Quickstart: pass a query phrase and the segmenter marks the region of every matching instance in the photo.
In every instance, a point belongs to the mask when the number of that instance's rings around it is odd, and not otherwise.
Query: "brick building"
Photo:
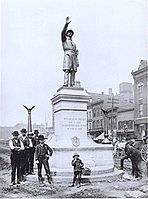
[[[142,138],[148,135],[148,62],[145,60],[141,60],[137,71],[132,71],[132,75],[134,80],[134,91],[135,109],[134,113],[135,127],[135,131],[136,137],[137,135],[139,139],[144,139]]]

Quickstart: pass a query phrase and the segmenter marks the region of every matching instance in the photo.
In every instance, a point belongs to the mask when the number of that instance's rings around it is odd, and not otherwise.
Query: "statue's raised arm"
[[[65,42],[66,40],[66,34],[67,28],[70,22],[71,22],[69,17],[67,17],[66,20],[66,22],[63,29],[61,34],[61,38],[62,42]]]
[[[78,49],[77,51],[75,43],[72,40],[72,36],[74,35],[74,31],[72,30],[67,30],[68,26],[71,21],[69,17],[67,17],[66,20],[66,22],[62,31],[61,36],[62,44],[64,52],[63,70],[64,72],[64,86],[69,86],[69,78],[70,80],[70,86],[72,86],[72,88],[75,84],[75,73],[77,72],[77,68],[79,65],[78,58],[77,60],[78,53]]]

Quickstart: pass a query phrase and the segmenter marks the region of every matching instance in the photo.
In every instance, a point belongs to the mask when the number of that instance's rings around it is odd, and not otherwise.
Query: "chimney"
[[[109,88],[109,94],[111,97],[112,93],[112,88]]]

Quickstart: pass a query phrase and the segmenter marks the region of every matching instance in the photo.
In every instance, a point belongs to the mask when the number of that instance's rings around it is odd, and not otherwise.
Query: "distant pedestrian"
[[[74,152],[72,163],[71,163],[74,169],[73,183],[68,187],[74,187],[76,182],[76,178],[78,181],[78,183],[77,188],[81,187],[81,180],[82,172],[84,165],[82,161],[81,160],[80,158],[79,160],[79,154],[75,153]]]
[[[10,155],[11,163],[12,170],[11,175],[11,184],[10,184],[11,186],[15,185],[16,172],[17,170],[17,184],[20,184],[21,176],[21,172],[20,168],[21,164],[21,151],[25,149],[24,148],[22,141],[18,138],[19,134],[18,131],[14,131],[13,134],[12,132],[13,138],[9,140],[9,144],[11,151],[11,157]]]
[[[44,180],[42,176],[42,167],[44,164],[44,168],[47,176],[48,183],[51,184],[53,183],[52,178],[50,171],[50,169],[48,161],[50,156],[52,156],[53,152],[53,151],[48,145],[44,143],[46,138],[44,138],[44,135],[39,135],[39,143],[36,147],[35,155],[35,159],[38,167],[38,177],[39,183],[41,183],[42,184]]]

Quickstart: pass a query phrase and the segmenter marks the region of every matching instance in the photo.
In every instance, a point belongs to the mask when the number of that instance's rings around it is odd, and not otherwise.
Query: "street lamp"
[[[103,109],[101,109],[104,114],[106,121],[106,129],[104,133],[104,141],[103,139],[102,144],[110,144],[111,143],[109,139],[108,138],[109,134],[108,136],[108,113],[111,111],[107,111]]]
[[[32,126],[31,117],[31,113],[32,109],[36,106],[31,106],[33,107],[29,108],[24,105],[23,106],[27,109],[28,113],[28,129],[27,127],[28,133],[31,132],[32,132]]]

